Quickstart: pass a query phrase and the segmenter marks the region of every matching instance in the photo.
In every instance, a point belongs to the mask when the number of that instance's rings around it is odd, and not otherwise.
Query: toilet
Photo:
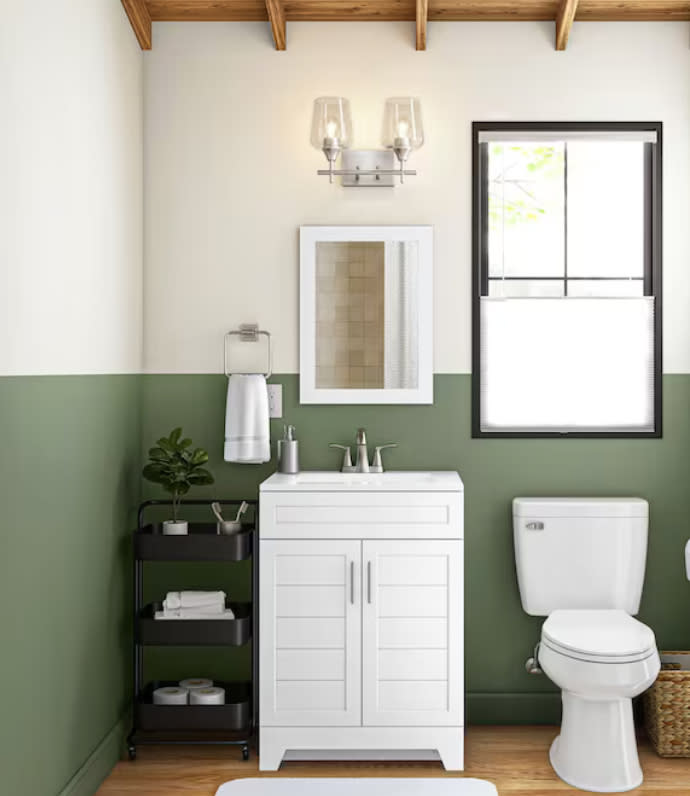
[[[648,503],[638,498],[514,498],[513,521],[516,567],[523,610],[531,615],[548,617],[542,627],[538,651],[538,666],[562,691],[563,712],[560,733],[550,747],[550,762],[560,778],[574,787],[595,792],[621,792],[636,788],[644,781],[637,753],[631,700],[652,685],[661,667],[653,631],[633,617],[638,613],[645,571],[648,529]]]

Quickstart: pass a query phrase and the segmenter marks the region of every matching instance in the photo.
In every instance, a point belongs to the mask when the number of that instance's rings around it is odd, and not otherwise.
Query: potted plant
[[[209,460],[208,452],[201,448],[192,449],[192,439],[182,437],[182,429],[178,427],[172,430],[168,437],[163,437],[157,440],[156,445],[149,450],[149,463],[143,468],[143,475],[147,480],[160,485],[172,495],[172,519],[163,522],[163,533],[169,535],[183,535],[188,533],[188,522],[178,518],[180,499],[194,486],[208,485],[214,483],[214,477],[204,466]]]

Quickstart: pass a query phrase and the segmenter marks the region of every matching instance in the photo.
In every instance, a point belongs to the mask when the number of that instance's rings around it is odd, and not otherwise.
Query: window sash
[[[531,274],[510,268],[506,274],[503,267],[497,271],[491,260],[491,235],[489,229],[490,173],[489,147],[490,143],[501,143],[500,137],[491,132],[487,141],[482,142],[479,135],[481,174],[483,184],[482,232],[483,244],[481,273],[482,295],[489,295],[489,282],[493,280],[564,280],[565,296],[569,294],[569,282],[576,279],[616,281],[626,279],[642,279],[644,283],[644,295],[653,295],[652,277],[651,226],[649,197],[652,191],[653,173],[652,143],[656,143],[656,132],[648,135],[648,131],[629,131],[631,137],[627,139],[621,138],[619,132],[583,131],[578,134],[581,138],[591,132],[591,140],[634,140],[641,141],[645,138],[654,138],[643,147],[643,159],[640,164],[643,182],[642,189],[641,248],[637,256],[641,269],[636,268],[630,273],[619,273],[615,268],[609,273],[585,273],[580,262],[571,260],[573,253],[570,240],[573,233],[572,228],[577,222],[577,214],[574,219],[570,216],[571,195],[569,160],[570,151],[563,136],[571,134],[538,130],[533,134],[525,133],[524,143],[533,143],[539,140],[539,135],[556,136],[551,140],[566,144],[563,151],[564,171],[562,178],[563,207],[560,222],[562,229],[562,249],[554,251],[548,261],[558,266],[557,270],[542,274]],[[500,245],[502,258],[506,258],[506,251],[514,249],[503,241]],[[505,131],[507,141],[514,141],[511,131]]]

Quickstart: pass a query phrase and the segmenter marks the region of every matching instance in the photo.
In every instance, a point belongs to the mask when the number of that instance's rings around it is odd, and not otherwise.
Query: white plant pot
[[[188,535],[188,521],[178,520],[179,521],[169,520],[163,521],[163,535]]]

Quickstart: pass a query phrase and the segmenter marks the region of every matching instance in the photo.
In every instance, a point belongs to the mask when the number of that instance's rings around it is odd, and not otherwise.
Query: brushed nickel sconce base
[[[391,150],[343,150],[341,163],[343,171],[392,171],[395,167],[395,156]],[[388,174],[368,175],[342,176],[342,183],[343,187],[393,187],[395,183],[393,175]]]
[[[392,150],[357,150],[343,149],[341,155],[341,162],[342,168],[335,169],[331,161],[329,169],[318,170],[317,174],[321,176],[329,176],[331,183],[334,177],[341,177],[343,187],[394,187],[398,182],[403,183],[403,176],[416,176],[416,170],[404,170],[404,162],[398,162],[396,169],[396,156]]]

